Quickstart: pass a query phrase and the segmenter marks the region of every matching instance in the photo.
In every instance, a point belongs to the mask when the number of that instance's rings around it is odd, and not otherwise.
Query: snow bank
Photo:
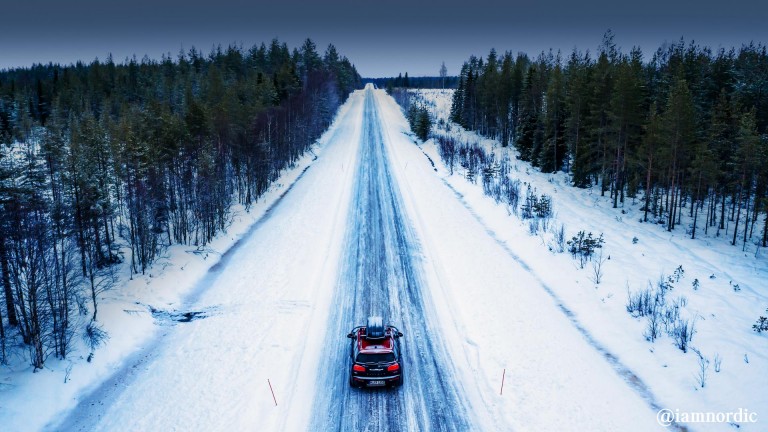
[[[573,320],[601,346],[646,384],[660,407],[685,412],[734,412],[741,408],[755,412],[768,421],[768,342],[766,336],[752,332],[752,326],[768,305],[768,262],[762,252],[743,253],[740,247],[730,246],[727,239],[700,231],[696,241],[681,231],[669,232],[654,224],[641,222],[640,203],[629,200],[623,208],[613,209],[611,202],[597,191],[571,188],[566,174],[542,174],[527,163],[516,160],[514,150],[501,148],[495,141],[482,138],[446,121],[450,106],[451,91],[421,91],[442,127],[436,134],[449,134],[464,142],[477,143],[500,157],[509,157],[513,168],[511,176],[535,191],[553,197],[555,216],[552,226],[564,225],[568,240],[580,230],[604,235],[602,280],[596,285],[591,262],[581,270],[568,253],[555,254],[548,247],[554,237],[551,231],[531,236],[528,225],[483,194],[482,187],[465,179],[460,169],[450,176],[441,161],[435,144],[432,140],[422,146],[423,152],[437,164],[438,174],[500,243],[506,246],[535,277],[552,291],[551,300],[562,303],[573,315]],[[662,277],[668,284],[672,279],[668,301],[684,298],[681,316],[694,322],[695,330],[688,353],[683,353],[665,333],[652,344],[643,336],[647,326],[646,318],[633,318],[626,310],[628,292],[636,292],[657,284]],[[728,430],[730,426],[720,424],[690,425],[697,430]],[[701,388],[699,354],[707,361],[706,385]],[[744,430],[763,430],[760,424],[741,423]],[[721,360],[719,373],[715,371],[715,356]],[[679,278],[674,275],[679,267],[684,271]],[[553,318],[542,315],[542,323]],[[688,224],[684,216],[681,228]]]

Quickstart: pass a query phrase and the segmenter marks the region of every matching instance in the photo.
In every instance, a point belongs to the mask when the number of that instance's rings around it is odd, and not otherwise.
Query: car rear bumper
[[[356,375],[352,376],[353,383],[354,382],[362,386],[372,386],[383,385],[377,382],[382,382],[386,385],[398,383],[400,380],[401,375],[397,375],[381,376],[377,377],[361,376]]]

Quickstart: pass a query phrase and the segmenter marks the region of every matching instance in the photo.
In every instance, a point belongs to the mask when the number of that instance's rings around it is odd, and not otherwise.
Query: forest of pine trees
[[[353,89],[360,87],[360,77],[352,64],[331,45],[321,56],[310,39],[292,52],[286,44],[274,41],[247,49],[235,46],[215,49],[207,56],[194,49],[157,60],[132,58],[119,65],[111,59],[65,66],[52,64],[0,71],[0,331],[0,363],[6,360],[9,349],[24,350],[36,371],[50,355],[64,359],[72,350],[72,338],[79,333],[93,339],[103,337],[97,325],[99,293],[110,286],[115,265],[124,261],[132,274],[146,272],[163,249],[174,244],[205,245],[228,225],[231,205],[236,202],[248,206],[259,198],[283,168],[292,166],[329,125],[336,110]]]
[[[736,49],[714,51],[708,48],[682,42],[659,48],[647,62],[638,47],[625,54],[618,49],[609,30],[595,56],[575,50],[566,60],[550,51],[533,60],[526,55],[507,52],[501,56],[493,49],[485,59],[472,57],[463,65],[453,101],[451,119],[464,127],[499,140],[503,146],[514,145],[521,159],[546,172],[567,171],[575,187],[599,186],[602,194],[610,197],[615,208],[624,204],[627,198],[641,201],[644,221],[663,223],[670,232],[681,222],[681,214],[687,211],[694,221],[689,233],[693,239],[700,230],[728,236],[730,243],[744,245],[756,234],[762,247],[768,246],[768,218],[759,218],[768,211],[768,56],[765,45],[748,44]]]

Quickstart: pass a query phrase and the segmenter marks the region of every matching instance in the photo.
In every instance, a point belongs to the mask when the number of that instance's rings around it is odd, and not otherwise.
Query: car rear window
[[[376,354],[360,353],[357,357],[357,362],[362,363],[374,363],[389,362],[393,362],[395,359],[394,353],[384,353]]]

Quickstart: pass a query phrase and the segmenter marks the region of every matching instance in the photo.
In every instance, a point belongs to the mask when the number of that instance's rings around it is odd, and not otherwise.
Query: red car
[[[349,384],[353,387],[373,387],[400,386],[403,382],[403,365],[401,360],[400,339],[403,335],[396,327],[389,325],[385,326],[381,317],[374,316],[369,318],[366,326],[357,326],[346,336],[352,340],[351,353],[352,365]]]

